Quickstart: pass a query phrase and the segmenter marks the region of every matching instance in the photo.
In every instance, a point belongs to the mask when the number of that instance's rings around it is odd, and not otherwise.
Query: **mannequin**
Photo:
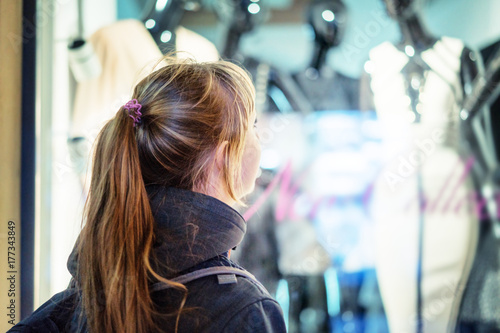
[[[326,66],[326,60],[328,52],[337,47],[342,41],[347,20],[347,11],[345,6],[341,0],[313,0],[309,6],[307,12],[307,20],[314,32],[315,37],[314,42],[313,53],[310,64],[306,69],[294,75],[294,78],[314,111],[333,110],[358,110],[358,89],[359,85],[358,81],[333,70],[330,66]]]
[[[185,28],[180,25],[182,19],[186,11],[197,11],[201,6],[200,0],[176,0],[162,1],[156,0],[142,20],[145,24],[154,40],[162,52],[166,53],[174,51],[182,51],[176,56],[181,57],[188,57],[193,56],[200,61],[214,61],[218,59],[218,53],[214,45],[203,37],[192,31]],[[185,50],[188,54],[182,54]]]
[[[224,38],[222,42],[222,50],[221,54],[224,58],[242,61],[244,57],[238,52],[239,43],[241,38],[244,34],[254,30],[255,27],[263,23],[268,15],[267,7],[258,2],[253,2],[249,0],[223,0],[217,2],[215,9],[218,16],[223,25],[223,31]],[[250,6],[255,3],[254,7]]]
[[[488,216],[488,221],[481,223],[479,243],[473,266],[463,297],[458,320],[456,332],[500,332],[500,307],[497,290],[500,283],[500,225],[498,217],[498,206],[497,201],[499,194],[500,175],[498,165],[498,160],[495,147],[499,142],[491,138],[498,128],[497,123],[493,120],[497,119],[500,70],[500,52],[497,48],[495,53],[491,55],[484,77],[475,80],[472,92],[464,103],[461,113],[465,135],[470,147],[477,152],[479,163],[478,169],[482,172],[476,176],[478,190],[482,195],[486,207],[484,209]],[[484,106],[492,102],[491,107],[491,115]]]
[[[365,315],[368,311],[383,318],[380,302],[375,279],[370,285],[367,270],[363,267],[346,269],[343,262],[360,256],[359,247],[353,244],[348,253],[341,253],[344,249],[333,249],[324,243],[321,235],[332,236],[333,224],[337,227],[337,231],[344,230],[347,224],[342,221],[350,219],[344,211],[348,205],[340,204],[320,207],[317,214],[313,214],[303,221],[286,220],[276,226],[280,248],[280,269],[286,279],[290,296],[290,332],[335,332],[340,331],[363,332],[365,327],[380,328],[379,322],[368,321]],[[334,70],[327,62],[327,54],[342,43],[347,21],[347,9],[341,0],[313,0],[308,6],[306,12],[307,22],[314,33],[314,42],[310,63],[305,69],[293,74],[293,79],[312,111],[339,111],[358,110],[359,81]],[[329,175],[325,168],[317,168],[325,156],[332,156],[338,152],[334,149],[323,148],[326,150],[311,149],[303,158],[309,162],[312,171],[307,173],[307,178],[300,187],[301,192],[319,195],[318,185],[325,182]],[[316,271],[299,270],[297,263],[307,262],[307,250],[314,249],[318,253],[322,253],[327,262]],[[314,312],[316,318],[315,326],[305,327],[303,318]],[[309,147],[325,146],[325,142],[308,137]],[[365,289],[370,296],[364,305],[361,295],[361,289]],[[363,224],[359,215],[351,225],[359,226]],[[352,204],[348,209],[352,212],[363,209]],[[298,254],[293,249],[305,247],[304,253]],[[362,193],[353,193],[348,196],[347,201]],[[297,182],[300,177],[297,172],[293,177]],[[318,127],[313,131],[317,134],[322,130]],[[337,196],[331,192],[325,196]],[[357,229],[359,238],[362,231]],[[311,233],[316,236],[309,239]]]
[[[258,112],[267,111],[271,111],[283,113],[287,113],[296,111],[306,113],[312,111],[312,107],[296,83],[290,75],[257,59],[243,55],[239,51],[240,42],[243,35],[252,31],[266,20],[268,16],[268,10],[266,6],[258,1],[242,0],[221,0],[216,3],[214,9],[223,27],[222,50],[222,56],[227,59],[232,59],[241,62],[244,66],[252,75],[256,88],[256,105]],[[259,10],[249,11],[253,8],[249,5],[258,6]]]
[[[169,45],[172,50],[175,50],[176,36],[176,30],[179,25],[186,9],[198,9],[200,5],[198,2],[191,1],[193,8],[185,8],[188,2],[183,0],[177,0],[173,1],[167,1],[161,6],[158,9],[159,1],[153,1],[156,3],[147,14],[143,20],[143,22],[147,22],[150,20],[154,20],[155,24],[151,27],[147,25],[148,29],[156,43],[159,45]]]
[[[370,87],[373,94],[373,104],[383,128],[385,147],[384,155],[385,165],[374,185],[371,206],[372,216],[375,222],[377,247],[376,266],[383,300],[391,332],[444,332],[453,331],[460,303],[475,252],[480,217],[477,213],[475,201],[471,196],[474,192],[474,161],[464,143],[460,120],[460,107],[471,88],[472,80],[482,71],[479,57],[459,40],[446,37],[436,38],[425,29],[420,16],[421,0],[384,0],[389,16],[398,22],[402,38],[394,44],[386,42],[370,50],[370,59],[365,67],[370,74]]]

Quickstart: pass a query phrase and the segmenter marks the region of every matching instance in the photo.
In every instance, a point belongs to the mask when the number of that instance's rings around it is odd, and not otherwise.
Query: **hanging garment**
[[[422,246],[421,287],[421,318],[424,332],[447,332],[453,329],[458,309],[477,244],[478,224],[470,169],[474,160],[460,154],[464,148],[460,146],[459,117],[460,105],[463,99],[463,88],[461,82],[461,57],[465,47],[460,40],[443,37],[430,48],[412,58],[387,41],[370,51],[371,89],[373,93],[376,112],[382,126],[384,165],[374,185],[371,207],[371,211],[376,227],[376,267],[382,296],[391,332],[417,332],[418,318],[418,286],[419,240],[421,235]]]
[[[129,100],[135,84],[151,72],[153,68],[162,58],[161,52],[148,31],[140,21],[134,20],[123,20],[112,24],[97,31],[89,38],[101,62],[102,72],[99,77],[79,84],[76,89],[71,136],[76,137],[94,138],[104,122],[114,116],[119,107]],[[199,61],[213,61],[218,60],[218,54],[214,45],[203,37],[183,27],[179,27],[176,31],[176,48],[180,57],[193,57]]]
[[[123,104],[129,100],[134,86],[138,82],[149,73],[154,65],[161,60],[162,54],[147,30],[140,21],[132,20],[125,20],[114,23],[95,32],[89,39],[101,63],[102,71],[99,77],[80,83],[76,88],[71,137],[83,137],[92,141],[94,140],[105,121],[109,120]]]
[[[148,31],[140,21],[134,20],[122,20],[114,23],[95,32],[89,39],[100,61],[102,68],[101,76],[79,83],[76,88],[75,98],[72,122],[70,133],[70,149],[74,155],[72,159],[75,163],[81,180],[86,188],[90,185],[90,171],[87,172],[91,147],[100,130],[107,120],[111,119],[121,106],[131,99],[134,86],[152,71],[155,66],[159,65],[163,55]],[[179,52],[177,57],[193,57],[199,61],[213,61],[218,60],[218,54],[214,45],[203,37],[183,27],[177,27],[176,48]]]

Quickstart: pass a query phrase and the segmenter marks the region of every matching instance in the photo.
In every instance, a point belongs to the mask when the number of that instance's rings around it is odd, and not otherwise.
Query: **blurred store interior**
[[[34,309],[70,283],[66,263],[80,230],[86,196],[91,147],[100,127],[130,96],[132,85],[158,61],[163,53],[174,51],[207,62],[221,57],[234,60],[249,70],[256,86],[262,154],[261,169],[255,192],[241,212],[248,222],[247,238],[231,255],[262,281],[282,306],[290,333],[374,332],[500,332],[500,236],[496,192],[500,178],[497,171],[498,111],[497,93],[500,35],[499,0],[70,0],[24,1],[24,8],[34,8],[37,14],[25,16],[24,27],[35,20],[36,42],[34,101],[35,112],[34,227],[24,232],[33,233],[32,305]]]

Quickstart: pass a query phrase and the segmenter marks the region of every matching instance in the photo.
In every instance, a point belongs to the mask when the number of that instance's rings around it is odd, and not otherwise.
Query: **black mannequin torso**
[[[359,110],[359,81],[335,71],[331,68],[327,67],[317,70],[312,66],[303,71],[293,74],[293,78],[310,105],[310,108],[314,111],[349,110]]]

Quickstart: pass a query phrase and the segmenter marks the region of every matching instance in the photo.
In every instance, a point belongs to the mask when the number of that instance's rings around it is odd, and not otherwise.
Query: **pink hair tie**
[[[140,111],[142,107],[143,106],[139,103],[138,103],[137,99],[132,99],[123,106],[128,112],[130,117],[133,119],[134,123],[134,127],[140,122],[142,114]],[[131,111],[133,111],[133,114],[131,114]]]

